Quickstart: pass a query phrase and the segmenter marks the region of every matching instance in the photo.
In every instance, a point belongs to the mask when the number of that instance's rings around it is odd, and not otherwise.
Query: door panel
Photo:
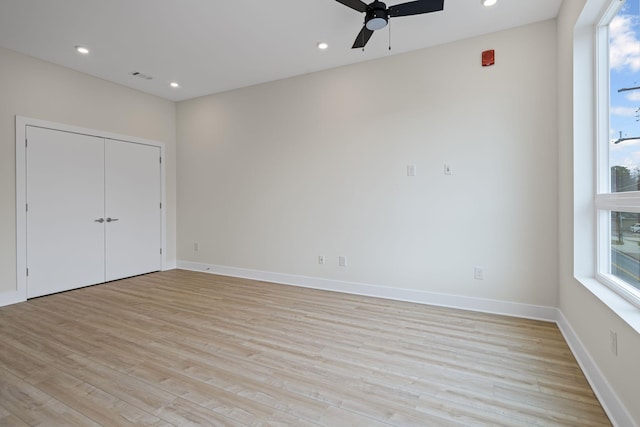
[[[102,138],[28,126],[27,131],[27,201],[28,205],[27,220],[27,297],[29,298],[99,283],[104,281],[104,223],[94,222],[104,216],[104,142]]]
[[[161,218],[160,151],[159,147],[112,140],[105,140],[105,177],[106,181],[105,192],[105,218],[118,220],[106,223],[106,281],[161,270]]]

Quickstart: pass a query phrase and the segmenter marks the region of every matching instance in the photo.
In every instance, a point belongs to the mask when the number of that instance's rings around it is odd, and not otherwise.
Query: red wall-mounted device
[[[484,67],[494,65],[495,61],[495,50],[491,49],[493,50],[487,50],[482,52],[482,66]]]

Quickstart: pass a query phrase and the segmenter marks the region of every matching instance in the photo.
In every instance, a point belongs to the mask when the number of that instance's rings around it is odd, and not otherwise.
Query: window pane
[[[640,0],[627,0],[609,25],[610,93],[610,113],[609,117],[610,129],[609,160],[611,172],[611,192],[617,192],[636,191],[640,190],[639,182],[640,168],[640,17],[639,9]]]
[[[633,286],[633,287],[640,290],[640,214],[627,212],[617,212],[613,211],[611,214],[611,274]]]

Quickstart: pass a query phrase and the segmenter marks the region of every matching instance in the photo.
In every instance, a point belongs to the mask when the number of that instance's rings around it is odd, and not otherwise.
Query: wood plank
[[[187,271],[175,270],[132,278],[31,300],[25,303],[0,308],[0,424],[32,425],[49,420],[67,425],[100,425],[329,426],[427,426],[510,426],[611,425],[555,324],[551,323],[301,288]]]
[[[93,426],[97,427],[100,425],[88,417],[76,411],[39,389],[20,379],[4,369],[0,367],[0,401],[5,409],[19,419],[29,425],[56,426]]]
[[[28,427],[30,425],[23,421],[18,418],[0,404],[0,426],[24,427]]]

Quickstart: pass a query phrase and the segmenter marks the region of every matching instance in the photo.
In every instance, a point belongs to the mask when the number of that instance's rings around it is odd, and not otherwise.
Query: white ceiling
[[[363,23],[363,15],[333,0],[4,0],[0,0],[0,46],[36,57],[167,99],[177,101],[414,50],[553,18],[557,15],[562,0],[498,0],[498,4],[490,8],[481,7],[480,0],[445,0],[444,11],[423,15],[392,18],[391,23],[392,51],[388,50],[389,35],[386,28],[375,33],[364,51],[350,48]],[[73,48],[83,44],[92,50],[89,56],[80,56]],[[135,71],[152,76],[148,81],[130,75]],[[316,46],[321,41],[329,43],[329,49],[321,52]],[[182,86],[174,90],[167,84],[176,80]],[[388,5],[404,2],[399,0]]]

